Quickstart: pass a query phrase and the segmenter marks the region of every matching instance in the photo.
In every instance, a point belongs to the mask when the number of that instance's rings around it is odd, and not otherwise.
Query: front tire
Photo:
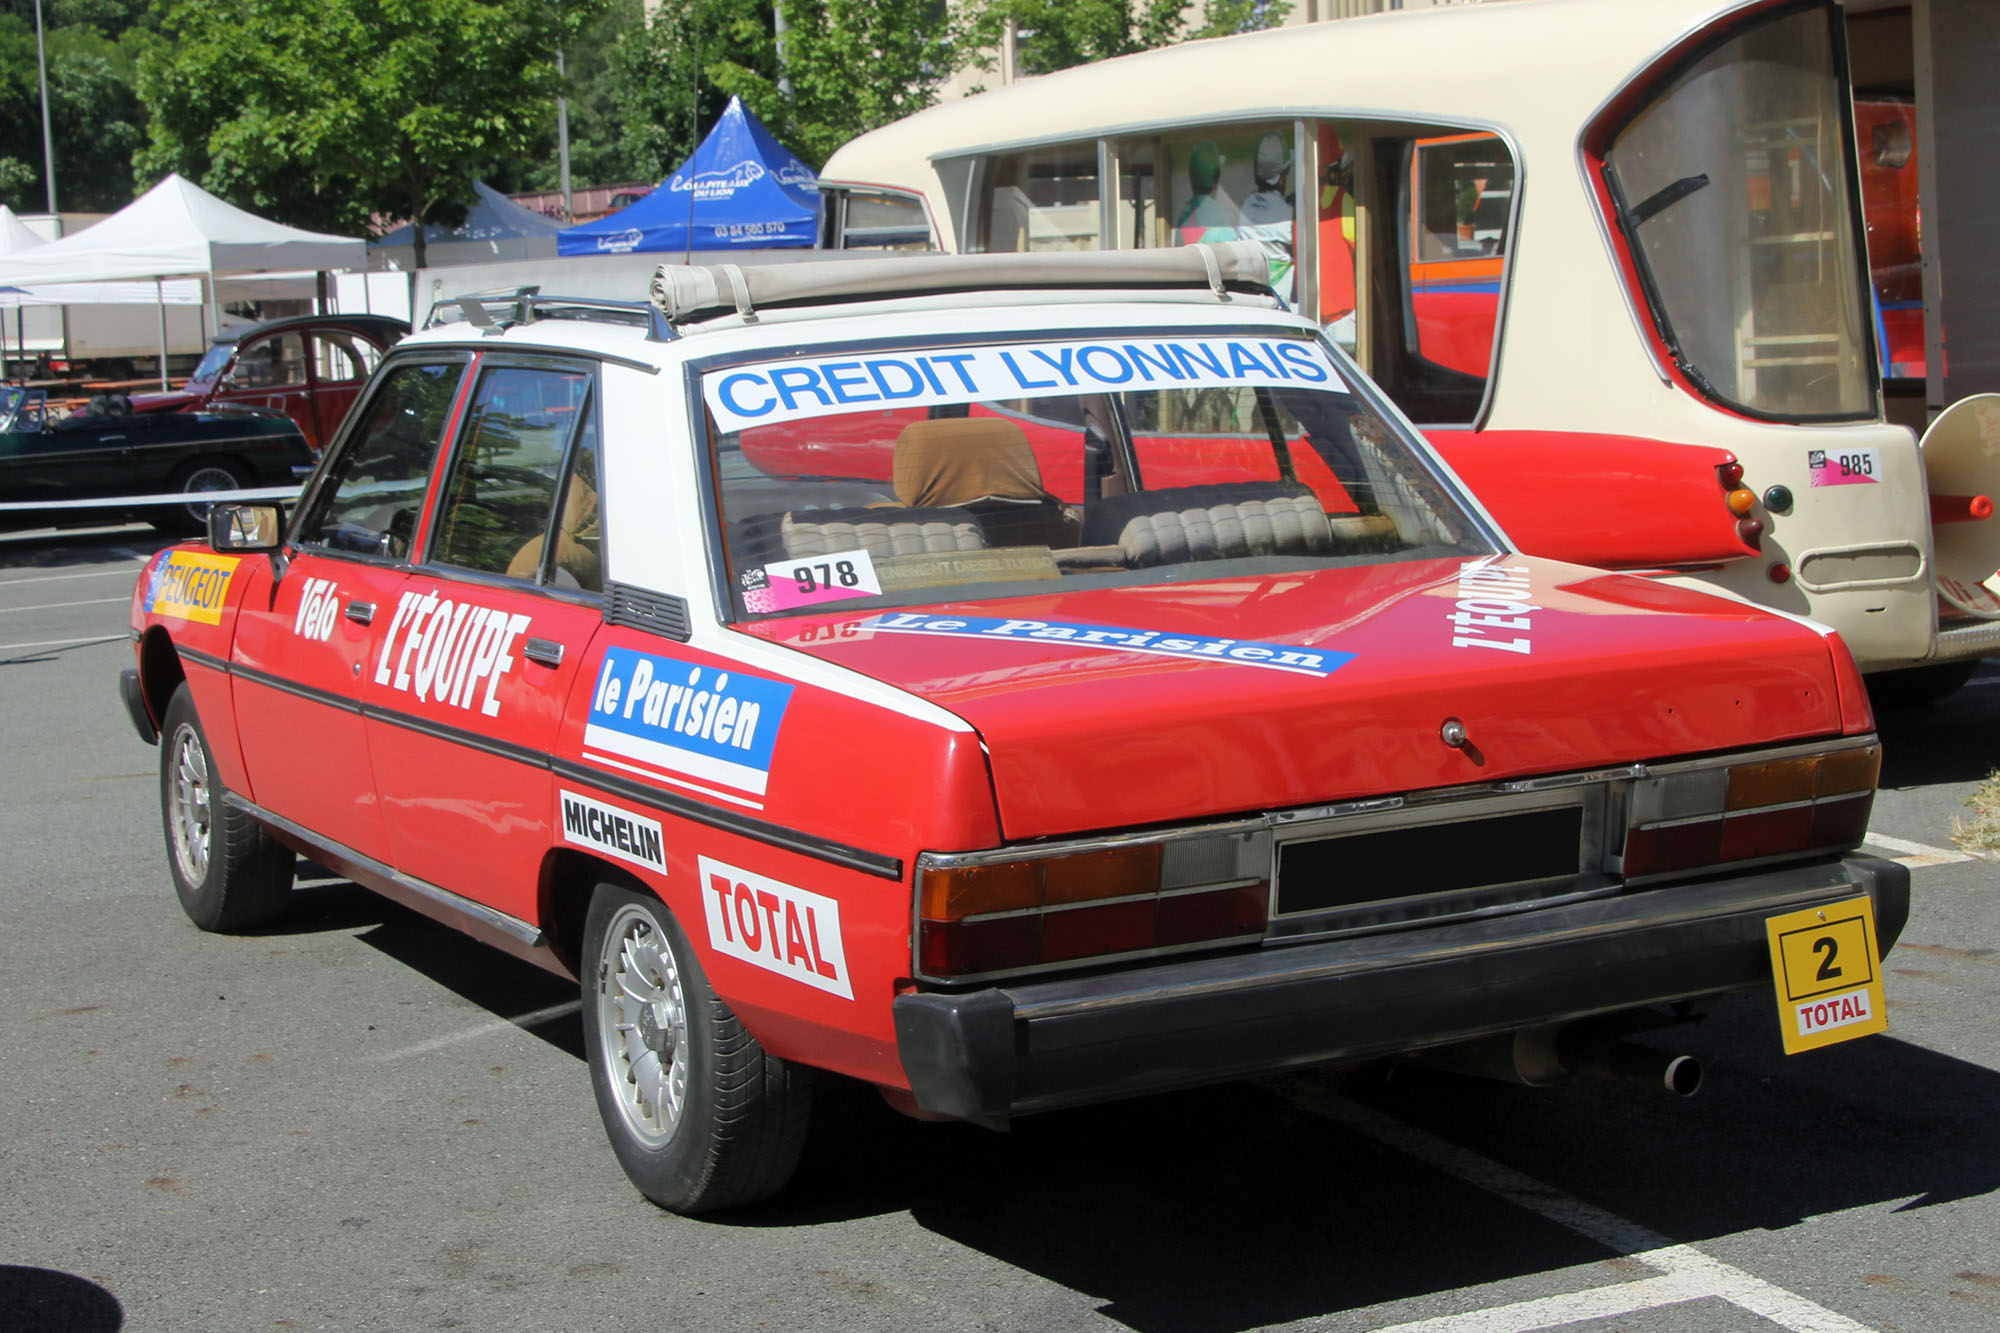
[[[620,884],[599,884],[586,917],[581,971],[585,1044],[595,1098],[615,1154],[632,1182],[649,1200],[676,1213],[691,1214],[749,1205],[772,1197],[791,1179],[803,1147],[812,1101],[811,1070],[768,1054],[709,986],[684,931],[658,899]]]
[[[164,715],[161,743],[161,805],[168,859],[178,899],[188,918],[202,930],[224,932],[253,928],[279,920],[289,905],[295,858],[250,815],[227,804],[210,749],[185,683],[177,687]]]

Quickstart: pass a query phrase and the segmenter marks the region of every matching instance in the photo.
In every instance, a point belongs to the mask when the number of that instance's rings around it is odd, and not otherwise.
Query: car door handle
[[[362,625],[370,625],[376,610],[374,603],[355,600],[349,602],[343,613],[347,619]]]
[[[530,660],[550,668],[559,667],[564,657],[565,647],[562,643],[546,639],[530,638],[523,649],[523,654]]]

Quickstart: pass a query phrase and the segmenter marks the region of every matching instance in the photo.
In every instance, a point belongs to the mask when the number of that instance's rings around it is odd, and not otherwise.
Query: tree
[[[139,5],[122,0],[57,0],[45,7],[50,113],[59,205],[72,210],[107,211],[121,206],[133,197],[131,155],[144,139],[145,114],[133,86],[138,55],[159,38],[134,22]],[[23,213],[45,208],[41,108],[32,5],[8,2],[0,11],[0,199]]]
[[[479,171],[531,146],[553,113],[557,41],[588,12],[581,3],[559,9],[543,0],[286,0],[165,0],[162,23],[169,39],[140,62],[138,87],[151,112],[150,144],[139,156],[140,171],[155,176],[176,169],[241,206],[305,226],[354,234],[376,217],[404,217],[416,222],[415,263],[424,264],[423,226],[460,221]]]
[[[816,168],[854,136],[920,110],[934,102],[936,85],[956,66],[958,38],[942,0],[780,0],[787,28],[782,65],[760,70],[725,59],[710,64],[709,75],[726,93],[736,94],[794,151]],[[790,96],[779,87],[779,76],[790,82]]]
[[[1190,40],[1276,27],[1290,10],[1288,0],[1207,0],[1200,23],[1189,23],[1184,0],[972,0],[967,26],[968,48],[981,51],[999,46],[1005,25],[1011,20],[1020,36],[1018,48],[1021,73],[1039,74]],[[981,56],[974,62],[989,69],[991,59]]]

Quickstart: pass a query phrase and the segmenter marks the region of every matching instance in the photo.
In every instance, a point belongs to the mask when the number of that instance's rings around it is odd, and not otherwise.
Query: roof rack
[[[651,303],[672,326],[732,313],[754,323],[759,311],[791,307],[1000,290],[1184,291],[1226,303],[1235,294],[1271,297],[1268,250],[1256,241],[1135,251],[983,254],[971,255],[931,254],[868,261],[820,261],[742,268],[734,264],[699,266],[661,265],[651,283]]]
[[[677,335],[660,310],[649,302],[543,295],[538,285],[463,294],[438,301],[432,306],[425,328],[437,327],[446,311],[455,307],[467,322],[485,331],[496,332],[544,320],[576,320],[609,323],[646,329],[650,341],[669,341]]]

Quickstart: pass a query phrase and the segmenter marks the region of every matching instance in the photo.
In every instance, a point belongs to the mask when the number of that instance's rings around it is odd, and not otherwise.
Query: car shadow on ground
[[[0,1328],[28,1333],[115,1333],[124,1326],[124,1311],[117,1299],[103,1287],[82,1277],[56,1270],[0,1264]]]
[[[1884,706],[1877,709],[1877,730],[1885,748],[1880,786],[1899,789],[1941,782],[1977,782],[1985,779],[2000,763],[2000,750],[1995,747],[1996,730],[2000,728],[2000,668],[1988,663],[1961,691],[1929,705]]]
[[[1604,1264],[1602,1283],[1646,1273],[1612,1251],[1315,1113],[1297,1089],[1349,1099],[1501,1163],[1679,1242],[1697,1242],[1863,1207],[1924,1208],[2000,1189],[2000,1073],[1883,1035],[1787,1059],[1768,996],[1734,996],[1688,1032],[1650,1040],[1701,1054],[1710,1071],[1703,1093],[1685,1101],[1630,1083],[1586,1078],[1539,1090],[1404,1067],[1339,1068],[1261,1084],[1234,1084],[1019,1119],[1006,1134],[959,1123],[921,1124],[892,1111],[869,1086],[823,1075],[806,1155],[790,1187],[772,1204],[704,1220],[710,1225],[805,1228],[903,1212],[934,1234],[1099,1301],[1098,1313],[1148,1333],[1227,1333],[1583,1265]],[[580,1018],[537,1016],[576,997],[573,985],[347,884],[287,929],[364,928],[356,938],[576,1058],[583,1079]]]

